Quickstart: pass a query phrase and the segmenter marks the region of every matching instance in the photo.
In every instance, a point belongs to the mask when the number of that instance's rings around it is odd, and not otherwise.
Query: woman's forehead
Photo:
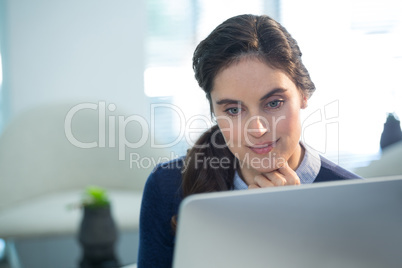
[[[265,95],[268,92],[275,89],[280,88],[288,90],[296,89],[296,86],[290,78],[281,70],[273,68],[262,61],[254,58],[244,58],[230,65],[215,76],[214,87],[210,95],[214,98],[219,98],[231,96],[253,95],[256,97]]]

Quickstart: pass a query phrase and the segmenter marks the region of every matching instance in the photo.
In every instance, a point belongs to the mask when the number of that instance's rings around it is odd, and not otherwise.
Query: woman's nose
[[[266,133],[269,132],[269,124],[266,118],[260,116],[256,116],[251,118],[250,117],[249,123],[247,129],[248,133],[252,136],[257,138],[262,136]]]

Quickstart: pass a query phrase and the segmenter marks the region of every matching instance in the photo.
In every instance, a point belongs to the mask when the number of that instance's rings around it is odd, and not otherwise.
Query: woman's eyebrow
[[[261,96],[260,101],[262,101],[270,97],[275,94],[279,93],[283,93],[287,91],[286,89],[281,88],[277,88],[273,90],[268,93],[262,97]]]
[[[223,100],[216,101],[217,106],[218,105],[227,104],[241,104],[241,101],[237,100],[229,99],[221,99]]]
[[[262,101],[266,99],[275,94],[279,93],[283,93],[287,91],[286,89],[282,88],[276,88],[268,93],[262,97],[261,96],[260,101]],[[241,101],[232,99],[221,99],[223,100],[216,101],[217,106],[218,105],[227,104],[241,104]]]

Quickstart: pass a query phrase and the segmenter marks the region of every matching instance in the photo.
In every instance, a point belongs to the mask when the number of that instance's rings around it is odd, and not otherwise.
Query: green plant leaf
[[[89,186],[88,188],[87,186],[85,193],[84,192],[83,203],[82,201],[83,206],[92,207],[102,207],[106,206],[110,204],[110,202],[108,198],[106,190],[100,187],[96,186]]]

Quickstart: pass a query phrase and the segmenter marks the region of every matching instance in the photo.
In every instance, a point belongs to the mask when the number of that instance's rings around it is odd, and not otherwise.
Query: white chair
[[[141,140],[143,132],[138,121],[124,121],[130,115],[117,111],[111,112],[99,103],[94,103],[90,108],[72,103],[47,105],[28,110],[13,119],[0,136],[0,237],[9,239],[47,235],[73,234],[77,232],[81,216],[80,209],[67,209],[67,205],[76,204],[80,201],[81,194],[88,185],[96,185],[106,189],[112,201],[113,215],[120,230],[134,230],[138,229],[140,203],[144,184],[155,163],[168,158],[167,151],[152,149],[149,140],[142,146],[134,149],[123,146],[119,146],[119,142],[129,141],[133,144]],[[93,148],[79,148],[77,144],[92,147],[95,141],[98,145]]]

